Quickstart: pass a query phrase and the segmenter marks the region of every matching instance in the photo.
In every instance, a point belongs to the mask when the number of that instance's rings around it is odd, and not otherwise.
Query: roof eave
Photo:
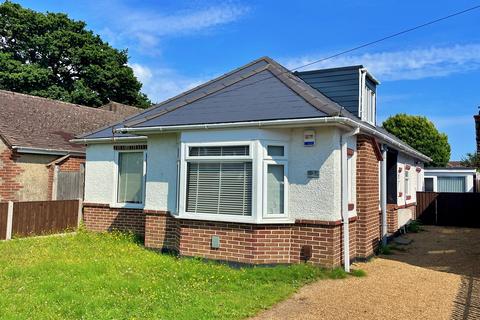
[[[176,132],[188,130],[203,130],[214,129],[248,127],[270,127],[287,126],[291,127],[296,126],[300,127],[307,125],[341,125],[353,128],[358,128],[362,131],[375,137],[386,143],[391,145],[406,153],[411,155],[424,162],[429,162],[433,160],[407,145],[399,142],[371,127],[359,121],[344,117],[338,116],[330,117],[305,118],[297,119],[266,120],[262,121],[234,122],[223,123],[201,124],[180,125],[166,126],[138,127],[120,128],[115,130],[116,133],[143,134],[163,133],[170,132]]]
[[[72,150],[53,149],[45,148],[30,147],[16,146],[12,146],[12,150],[13,150],[18,153],[29,154],[33,154],[54,155],[73,155],[84,156],[86,151]]]

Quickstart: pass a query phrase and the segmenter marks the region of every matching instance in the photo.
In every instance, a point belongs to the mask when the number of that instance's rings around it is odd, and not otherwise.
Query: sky
[[[26,7],[43,12],[64,12],[74,19],[86,21],[88,28],[117,49],[128,49],[129,63],[138,79],[143,83],[143,90],[153,102],[159,102],[238,67],[262,56],[269,56],[289,68],[295,68],[310,62],[478,4],[478,1],[417,0],[321,1],[209,1],[152,1],[102,0],[66,1],[54,0],[32,1],[26,0],[18,2]],[[309,67],[310,69],[357,64],[363,64],[381,82],[377,95],[377,110],[379,123],[393,114],[402,113],[426,116],[433,121],[439,130],[447,134],[452,148],[452,160],[461,159],[466,153],[475,151],[475,132],[473,115],[477,113],[480,102],[480,9]]]

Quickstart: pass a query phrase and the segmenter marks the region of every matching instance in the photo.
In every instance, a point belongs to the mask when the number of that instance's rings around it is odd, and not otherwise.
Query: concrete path
[[[406,246],[398,246],[401,251],[395,249],[394,254],[377,258],[367,263],[360,263],[353,266],[367,271],[367,276],[362,278],[350,277],[344,280],[323,280],[304,287],[291,298],[262,313],[253,319],[426,319],[464,319],[480,319],[480,229],[425,227],[426,230],[417,234],[409,234],[403,237],[413,239],[412,243]]]

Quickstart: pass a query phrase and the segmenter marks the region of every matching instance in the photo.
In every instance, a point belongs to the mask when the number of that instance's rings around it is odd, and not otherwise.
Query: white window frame
[[[263,161],[263,204],[262,208],[263,214],[263,219],[287,218],[289,216],[288,203],[288,160],[279,160],[267,159]],[[267,179],[268,173],[268,165],[283,165],[284,169],[284,204],[283,202],[284,213],[280,214],[267,214],[267,207],[268,203],[267,199],[268,195],[268,189],[267,185],[268,183]]]
[[[256,200],[257,202],[257,183],[258,175],[255,162],[256,147],[254,141],[233,141],[231,142],[206,142],[202,143],[192,142],[193,143],[185,142],[181,143],[180,158],[180,173],[179,192],[180,196],[178,210],[178,218],[214,221],[254,223],[257,216]],[[187,185],[187,168],[188,162],[228,162],[251,161],[252,165],[252,210],[251,215],[247,216],[221,214],[195,213],[186,211]],[[249,156],[189,156],[189,147],[203,147],[244,146],[249,146]]]
[[[362,120],[374,125],[376,124],[376,92],[366,85],[366,78],[363,78],[361,82],[361,96],[362,94],[360,105],[360,111],[359,113]],[[365,73],[363,76],[365,77]]]
[[[276,141],[260,140],[248,140],[246,141],[187,142],[181,142],[180,149],[180,167],[178,190],[179,195],[177,216],[181,219],[193,219],[198,220],[260,224],[265,223],[292,223],[295,221],[289,217],[288,208],[288,143],[284,143]],[[186,204],[187,168],[188,162],[225,162],[229,161],[234,162],[249,160],[252,162],[252,211],[250,216],[246,216],[222,214],[194,213],[186,211]],[[266,197],[264,193],[264,180],[266,167],[265,161],[284,165],[285,184],[284,189],[285,194],[284,199],[284,209],[285,213],[280,215],[263,215],[265,205],[266,207]],[[240,146],[243,145],[249,145],[249,156],[190,156],[188,153],[190,147],[225,146]],[[284,157],[274,157],[268,156],[268,146],[284,146]]]
[[[437,192],[437,177],[435,176],[424,176],[423,181],[423,186],[422,191],[426,192],[425,189],[425,179],[432,179],[433,181],[433,190],[428,192]]]
[[[111,202],[110,207],[115,208],[123,208],[140,209],[144,208],[145,204],[146,185],[147,159],[147,150],[115,150],[114,155],[114,179],[113,183],[114,188],[113,197]],[[119,166],[119,157],[120,153],[133,153],[131,152],[138,153],[143,153],[143,163],[142,184],[142,188],[141,203],[132,203],[118,202],[118,198]]]
[[[407,196],[411,196],[411,178],[409,170],[405,169],[404,178],[405,199]],[[408,175],[408,179],[407,177]]]

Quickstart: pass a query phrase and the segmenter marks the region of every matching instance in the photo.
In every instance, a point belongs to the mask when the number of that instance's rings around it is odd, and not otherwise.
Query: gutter
[[[146,141],[148,137],[142,136],[136,136],[134,137],[118,137],[96,138],[77,138],[69,140],[69,142],[74,143],[80,144],[97,143],[104,143],[119,142],[123,142]]]
[[[48,149],[42,148],[28,147],[12,146],[12,148],[15,152],[19,153],[30,154],[34,154],[55,155],[66,155],[81,156],[85,156],[85,152],[79,151],[70,151],[55,149]]]
[[[273,127],[289,125],[301,127],[311,125],[343,125],[352,128],[358,128],[363,132],[371,135],[406,153],[407,153],[425,162],[429,162],[433,160],[412,148],[395,140],[390,137],[363,123],[349,118],[338,116],[332,116],[332,117],[310,118],[274,120],[239,122],[204,124],[183,125],[127,128],[119,128],[114,131],[118,133],[146,134],[174,132],[190,130],[204,130],[213,129],[251,127]],[[101,139],[84,139],[84,143],[101,141]],[[112,138],[104,138],[110,141],[112,141]],[[77,142],[75,138],[72,142]]]

